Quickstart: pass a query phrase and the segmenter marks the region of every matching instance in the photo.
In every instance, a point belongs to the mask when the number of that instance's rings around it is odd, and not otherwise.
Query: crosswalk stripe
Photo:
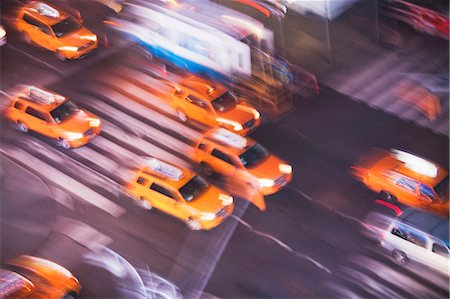
[[[100,232],[91,226],[85,223],[70,218],[59,216],[56,220],[54,227],[54,231],[58,232],[70,238],[76,242],[86,247],[92,251],[97,251],[107,246],[113,242],[112,238]]]
[[[125,210],[107,198],[94,191],[66,174],[40,160],[22,149],[9,147],[2,147],[0,152],[21,164],[33,170],[38,170],[40,174],[60,187],[68,191],[89,203],[108,213],[113,216],[118,217],[126,212]]]

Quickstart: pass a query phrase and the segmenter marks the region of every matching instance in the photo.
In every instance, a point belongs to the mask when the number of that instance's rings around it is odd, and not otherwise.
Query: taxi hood
[[[249,121],[254,120],[255,116],[252,112],[249,107],[244,106],[240,105],[236,105],[235,108],[224,112],[219,112],[218,115],[223,118],[234,121],[242,125]]]
[[[93,42],[92,37],[96,36],[96,35],[86,28],[82,27],[77,31],[68,33],[60,37],[59,40],[66,46],[70,46],[79,47],[88,43]]]
[[[248,171],[257,178],[264,178],[271,179],[275,180],[285,174],[279,169],[279,165],[282,164],[288,164],[279,158],[275,156],[270,154],[268,157],[253,168],[249,168]]]
[[[209,186],[203,194],[202,194],[191,202],[188,202],[190,206],[201,212],[206,212],[215,213],[225,206],[222,201],[219,197],[220,194],[228,195],[227,193],[216,187],[210,184]]]
[[[64,121],[60,124],[59,125],[62,129],[68,132],[82,133],[86,132],[90,127],[91,129],[90,123],[91,119],[96,118],[95,116],[82,110],[80,110],[76,112],[72,116]]]

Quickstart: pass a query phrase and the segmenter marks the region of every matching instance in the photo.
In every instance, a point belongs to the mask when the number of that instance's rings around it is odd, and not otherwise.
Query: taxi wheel
[[[189,229],[193,230],[197,230],[196,231],[201,229],[201,226],[199,222],[198,221],[191,218],[190,217],[187,221],[187,225]]]
[[[188,120],[187,116],[182,110],[178,109],[176,111],[178,117],[182,122],[186,122]]]
[[[33,43],[32,42],[31,38],[29,34],[25,33],[24,38],[25,42],[29,44]]]
[[[389,193],[390,192],[385,191],[381,191],[380,194],[381,199],[388,201],[394,202],[395,200],[396,202],[396,197]]]
[[[17,121],[17,126],[18,130],[24,133],[28,132],[29,129],[28,128],[26,125],[19,121],[18,123]]]
[[[136,201],[136,204],[142,208],[147,210],[151,210],[152,209],[152,205],[146,200],[141,198],[140,200]]]
[[[70,145],[68,141],[64,139],[59,139],[58,142],[58,146],[59,146],[65,149],[70,149],[71,146]]]
[[[201,166],[203,173],[207,176],[211,176],[213,175],[213,171],[211,167],[205,162],[201,162]]]
[[[409,259],[406,254],[402,251],[398,250],[394,250],[393,252],[392,250],[392,255],[396,261],[400,264],[407,264],[409,261]]]
[[[63,299],[72,299],[77,298],[77,294],[73,292],[68,292],[70,293],[66,293],[62,298]]]
[[[67,59],[61,51],[57,51],[56,56],[57,54],[57,58],[61,61],[63,61],[63,62],[67,60]]]

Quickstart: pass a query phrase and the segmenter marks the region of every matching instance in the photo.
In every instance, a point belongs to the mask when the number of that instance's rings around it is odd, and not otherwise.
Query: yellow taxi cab
[[[190,119],[212,126],[220,126],[241,135],[246,135],[255,129],[260,125],[260,114],[256,109],[242,101],[230,91],[220,84],[204,80],[197,77],[188,77],[180,82],[181,88],[177,86],[173,95],[173,99],[171,103],[177,114],[180,120],[184,122]]]
[[[389,152],[380,152],[375,156],[352,167],[354,175],[364,183],[369,188],[376,192],[380,192],[385,197],[390,200],[399,202],[407,205],[430,210],[447,215],[449,214],[448,190],[449,186],[448,172],[443,167],[425,159],[397,149],[394,149]]]
[[[239,180],[247,181],[257,187],[263,195],[270,195],[278,191],[292,180],[292,166],[283,161],[279,158],[269,153],[264,147],[253,140],[239,135],[223,128],[214,128],[205,133],[203,137],[198,140],[194,149],[194,155],[193,159],[200,164],[203,170],[206,175],[211,175],[215,172],[229,177],[233,177]],[[265,210],[265,204],[263,200],[258,202],[253,202],[260,210]]]
[[[160,160],[153,158],[148,158],[144,166],[136,172],[133,180],[126,185],[126,189],[136,200],[139,205],[146,209],[156,208],[185,222],[190,229],[195,230],[206,230],[214,228],[224,221],[234,211],[233,197],[228,194],[224,191],[214,186],[209,184],[201,177],[197,175],[192,171],[186,168],[181,168]]]
[[[98,43],[97,36],[85,27],[72,16],[51,6],[46,3],[38,1],[34,1],[23,6],[19,11],[16,21],[17,30],[23,33],[24,38],[27,42],[35,44],[51,51],[55,52],[60,60],[75,59],[85,56],[98,47]]]
[[[23,132],[34,131],[48,137],[56,140],[58,145],[64,148],[78,147],[88,143],[91,139],[99,134],[101,130],[101,124],[99,119],[94,115],[79,108],[73,103],[65,97],[47,90],[31,86],[26,86],[11,102],[9,106],[6,110],[6,117],[16,123],[18,129]]]
[[[81,287],[79,281],[68,270],[57,264],[47,260],[30,256],[21,256],[4,265],[0,271],[0,298],[17,299],[25,298],[36,299],[40,298],[44,299],[65,299],[74,298],[80,293]]]

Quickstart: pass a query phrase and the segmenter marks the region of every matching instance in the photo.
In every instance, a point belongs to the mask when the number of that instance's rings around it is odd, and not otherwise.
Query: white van
[[[449,252],[450,248],[449,241],[449,219],[419,210],[410,208],[405,210],[399,217],[394,219],[388,228],[383,234],[381,242],[382,246],[392,253],[395,260],[401,264],[405,264],[411,261],[420,263],[428,266],[448,276],[450,272],[449,265]]]

